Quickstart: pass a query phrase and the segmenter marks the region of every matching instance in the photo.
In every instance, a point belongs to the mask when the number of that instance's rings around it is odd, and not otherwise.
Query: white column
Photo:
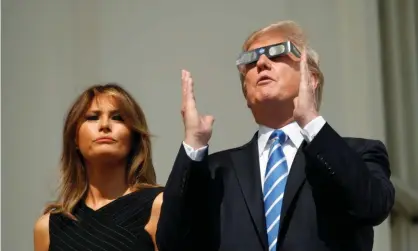
[[[386,87],[385,85],[386,93],[385,97],[387,104],[387,118],[389,142],[393,146],[391,150],[393,163],[397,163],[394,169],[394,175],[403,181],[407,181],[409,176],[408,165],[408,144],[404,144],[408,141],[410,134],[405,131],[408,115],[404,103],[406,92],[404,92],[404,87],[406,80],[406,75],[403,74],[403,61],[406,59],[402,57],[401,51],[403,50],[401,41],[405,39],[403,36],[403,31],[399,29],[402,25],[400,18],[400,5],[395,1],[388,1],[380,4],[384,7],[382,22],[384,29],[382,40],[386,54],[384,58],[385,71],[384,72]]]
[[[418,33],[418,4],[416,0],[406,0],[405,7],[406,8],[399,13],[404,13],[404,25],[405,23],[403,40],[406,44],[403,57],[405,60],[405,72],[407,76],[404,83],[400,83],[405,87],[406,96],[407,118],[407,122],[408,128],[407,132],[408,136],[410,161],[409,168],[409,183],[418,193],[418,156],[417,152],[418,138],[418,110],[417,112],[418,104]]]
[[[394,250],[406,251],[413,250],[417,245],[418,235],[417,224],[412,221],[412,216],[418,216],[418,156],[415,151],[418,143],[418,113],[416,109],[418,105],[418,51],[417,30],[418,18],[416,10],[417,4],[415,0],[406,0],[404,1],[382,1],[382,42],[385,46],[384,65],[386,100],[388,137],[392,158],[392,163],[394,171],[396,190],[396,213],[393,218],[393,232],[392,246]]]
[[[341,113],[340,117],[344,124],[344,131],[353,136],[368,137],[379,139],[386,143],[385,134],[385,127],[383,97],[383,88],[381,74],[381,60],[379,44],[380,44],[378,20],[378,13],[376,1],[350,0],[352,1],[339,1],[338,8],[340,40],[340,50],[343,64],[341,67],[342,72],[340,89],[339,93],[334,94],[341,98],[342,103],[339,107]],[[391,245],[389,219],[375,229],[374,250],[379,251],[391,251]],[[329,86],[335,83],[328,83]]]

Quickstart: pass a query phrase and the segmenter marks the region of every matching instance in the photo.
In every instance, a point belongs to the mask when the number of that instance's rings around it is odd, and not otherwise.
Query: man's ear
[[[310,83],[312,84],[312,87],[315,91],[318,86],[319,82],[319,78],[317,74],[311,73],[310,74],[311,79]]]

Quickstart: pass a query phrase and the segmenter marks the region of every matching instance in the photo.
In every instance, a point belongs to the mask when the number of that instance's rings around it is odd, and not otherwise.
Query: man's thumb
[[[294,108],[296,108],[298,104],[298,97],[295,97],[293,100]]]
[[[204,116],[204,120],[206,124],[207,123],[211,125],[215,124],[214,123],[214,119],[215,120],[213,116],[209,115],[205,115],[207,116]]]

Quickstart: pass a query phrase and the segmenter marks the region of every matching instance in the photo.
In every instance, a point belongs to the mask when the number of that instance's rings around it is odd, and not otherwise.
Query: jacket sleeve
[[[386,148],[382,142],[375,140],[360,140],[358,145],[354,148],[349,146],[346,141],[333,130],[329,124],[325,124],[315,137],[304,149],[305,155],[309,161],[307,167],[307,173],[311,173],[311,175],[306,175],[311,184],[323,193],[332,196],[327,198],[337,202],[350,216],[359,221],[366,224],[377,225],[384,221],[388,216],[394,204],[395,191],[393,185],[390,180],[390,165]]]
[[[207,200],[209,192],[210,174],[208,166],[208,155],[207,148],[202,161],[193,161],[187,154],[183,145],[181,145],[167,182],[163,196],[163,202],[162,206],[156,234],[157,244],[159,251],[184,250],[198,250],[202,248],[202,243],[207,243],[206,224],[208,224],[206,215],[208,210]]]

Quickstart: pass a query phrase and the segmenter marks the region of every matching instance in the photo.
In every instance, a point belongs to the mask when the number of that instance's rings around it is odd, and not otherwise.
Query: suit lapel
[[[232,153],[231,158],[232,156],[233,165],[236,172],[239,184],[248,209],[249,211],[261,242],[266,249],[268,245],[267,239],[266,226],[264,214],[264,207],[259,166],[259,159],[257,137],[257,132],[250,142]]]
[[[289,220],[289,210],[292,203],[296,198],[296,196],[300,188],[304,183],[306,179],[305,168],[306,163],[304,154],[302,149],[306,146],[306,141],[303,141],[297,152],[290,171],[287,182],[284,194],[283,203],[281,211],[280,229],[280,233],[284,233],[285,229],[282,228],[283,224]]]

